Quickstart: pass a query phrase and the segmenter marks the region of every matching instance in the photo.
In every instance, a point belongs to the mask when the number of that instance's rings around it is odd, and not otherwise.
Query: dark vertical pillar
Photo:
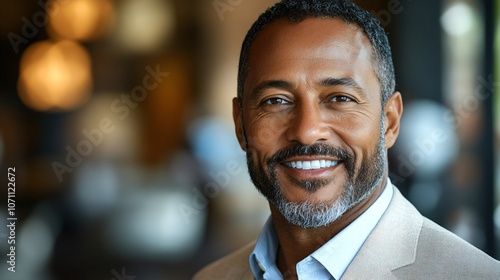
[[[484,173],[485,183],[483,189],[483,194],[484,207],[482,210],[482,216],[484,219],[486,238],[486,253],[498,259],[500,257],[496,251],[496,243],[493,220],[495,190],[495,163],[494,159],[495,153],[494,139],[495,135],[494,130],[494,88],[494,84],[481,87],[482,95],[489,95],[489,98],[484,101],[484,113],[485,127],[484,134],[481,138],[479,146],[484,148],[480,150],[481,156],[484,160]],[[484,20],[485,32],[484,67],[482,75],[487,80],[493,82],[494,62],[494,52],[493,48],[494,38],[494,24],[495,12],[493,0],[484,0]]]
[[[442,46],[440,21],[442,0],[434,1],[422,1],[400,0],[403,10],[399,15],[394,17],[393,22],[389,24],[388,28],[390,32],[389,37],[394,47],[394,62],[396,71],[397,89],[401,91],[406,100],[416,97],[430,99],[438,102],[442,102]]]

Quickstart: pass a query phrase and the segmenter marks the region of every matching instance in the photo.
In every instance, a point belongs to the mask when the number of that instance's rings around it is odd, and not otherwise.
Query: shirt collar
[[[282,278],[280,273],[276,265],[276,257],[279,243],[275,229],[272,222],[272,218],[269,218],[264,226],[262,231],[258,239],[255,247],[250,257],[250,266],[252,270],[253,274],[257,280],[266,279],[278,279]],[[264,279],[264,274],[268,274],[266,276],[272,275],[277,276],[272,278],[266,277]]]
[[[388,207],[393,195],[393,190],[391,182],[387,177],[387,183],[382,193],[377,199],[366,211],[334,237],[313,253],[297,264],[297,273],[301,276],[300,274],[314,276],[314,279],[318,279],[322,276],[330,278],[340,279],[343,274]],[[250,256],[250,266],[254,275],[257,280],[264,279],[279,279],[283,277],[276,266],[276,258],[279,242],[271,218],[269,218],[264,227]],[[314,271],[307,270],[314,267]]]
[[[393,190],[391,182],[388,177],[386,186],[383,192],[377,199],[366,211],[350,224],[321,247],[314,252],[310,256],[322,264],[335,279],[339,279],[343,274],[370,234],[377,224],[388,207],[393,195]]]

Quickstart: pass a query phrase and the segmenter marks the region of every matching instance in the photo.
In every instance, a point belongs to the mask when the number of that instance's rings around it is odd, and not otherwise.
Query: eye
[[[270,98],[265,100],[261,103],[264,105],[284,105],[289,103],[288,101],[282,98]]]
[[[342,102],[350,102],[355,101],[351,98],[346,96],[339,95],[341,96],[336,96],[331,99],[332,102],[337,102],[341,103]]]

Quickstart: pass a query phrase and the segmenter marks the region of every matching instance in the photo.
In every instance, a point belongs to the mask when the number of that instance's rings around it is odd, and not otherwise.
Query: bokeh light
[[[170,260],[181,261],[192,256],[197,250],[201,244],[203,236],[203,231],[206,221],[206,209],[193,213],[182,215],[181,207],[192,207],[192,194],[189,189],[194,186],[176,186],[170,185],[169,188],[160,189],[155,188],[132,191],[123,196],[117,209],[106,223],[104,235],[106,244],[110,247],[111,251],[119,255],[134,259],[138,257],[145,259],[153,259],[157,258]],[[162,182],[163,186],[169,182]]]
[[[50,1],[54,11],[50,14],[48,30],[51,37],[85,41],[96,39],[106,34],[111,28],[114,22],[115,14],[113,3],[111,0],[83,0],[61,1]]]
[[[444,30],[449,34],[455,36],[460,36],[466,34],[473,29],[474,21],[474,16],[473,11],[470,6],[464,3],[457,2],[448,8],[444,13],[441,18],[441,24]]]
[[[405,170],[420,178],[424,178],[428,179],[437,177],[451,164],[456,157],[459,148],[457,136],[452,123],[442,117],[452,112],[440,104],[430,100],[419,100],[407,103],[405,106],[404,113],[401,120],[401,127],[398,139],[395,145],[394,149],[400,155],[398,159]]]
[[[86,50],[77,43],[69,41],[43,41],[34,44],[27,49],[21,58],[19,79],[18,84],[18,91],[22,101],[30,108],[41,111],[57,111],[73,109],[81,105],[88,99],[92,85],[91,68],[90,56]]]
[[[120,46],[129,51],[141,53],[150,52],[158,49],[173,32],[175,24],[175,16],[174,9],[170,1],[154,0],[143,0],[139,1],[133,0],[126,0],[121,2],[120,13],[120,17],[118,21],[117,32],[117,40]]]

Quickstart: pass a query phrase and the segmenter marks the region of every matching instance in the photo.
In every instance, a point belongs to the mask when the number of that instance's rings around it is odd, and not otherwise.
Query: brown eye
[[[351,102],[354,100],[346,96],[336,96],[332,98],[331,101],[336,102]]]
[[[265,105],[282,105],[290,103],[284,99],[280,98],[271,98],[266,100],[262,103]]]

